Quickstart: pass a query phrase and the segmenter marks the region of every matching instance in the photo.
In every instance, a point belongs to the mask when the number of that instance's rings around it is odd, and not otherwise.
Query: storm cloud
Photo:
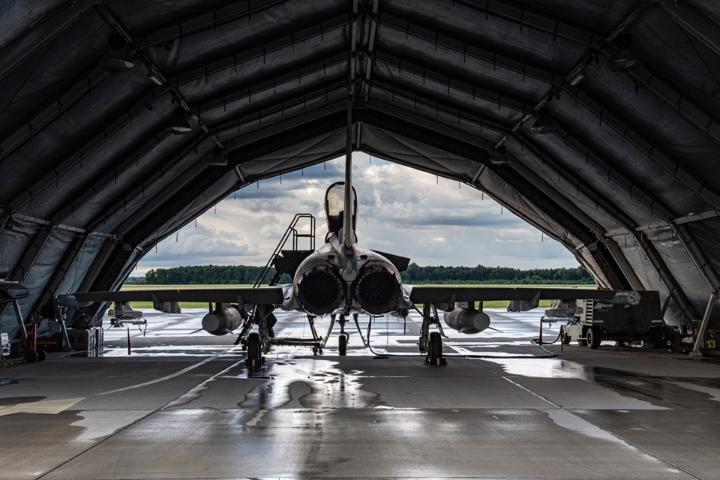
[[[578,262],[562,245],[541,235],[539,231],[475,189],[436,176],[357,153],[354,157],[353,177],[359,203],[357,232],[360,243],[367,247],[407,256],[420,265],[498,265],[527,268],[575,267]],[[343,180],[344,159],[341,158],[274,178],[261,180],[235,192],[199,218],[172,236],[162,242],[141,261],[134,274],[142,274],[150,268],[206,264],[237,264],[260,265],[266,262],[296,212],[312,213],[318,220],[317,240],[321,242],[326,230],[323,206],[324,192],[331,183]]]

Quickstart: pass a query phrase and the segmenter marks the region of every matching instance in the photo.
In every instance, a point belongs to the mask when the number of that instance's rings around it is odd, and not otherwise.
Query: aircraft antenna
[[[348,56],[348,74],[346,124],[346,151],[344,195],[343,236],[343,242],[345,250],[350,251],[354,242],[353,220],[354,208],[352,184],[352,115],[353,95],[355,71],[355,56],[357,32],[357,27],[356,22],[358,10],[358,0],[353,0],[353,8],[352,13],[349,19],[349,33],[348,37],[349,41]]]
[[[349,91],[347,104],[346,147],[345,172],[344,191],[343,237],[344,246],[347,249],[351,248],[354,241],[354,236],[352,220],[354,212],[353,213],[352,176],[352,99],[351,94]]]

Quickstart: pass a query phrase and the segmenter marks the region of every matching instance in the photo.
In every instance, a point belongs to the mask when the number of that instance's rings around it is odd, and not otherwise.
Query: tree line
[[[591,276],[583,267],[546,269],[531,269],[525,270],[506,267],[489,267],[480,265],[472,267],[435,266],[420,266],[411,262],[407,271],[401,273],[403,281],[409,283],[492,283],[527,284],[593,284],[594,280]]]
[[[412,262],[407,270],[401,274],[404,283],[488,283],[513,284],[594,284],[592,277],[583,267],[547,269],[531,269],[525,270],[506,267],[488,267],[480,265],[472,267],[432,266],[420,266]],[[203,266],[189,266],[153,269],[147,272],[144,279],[136,277],[130,278],[127,283],[168,284],[253,284],[261,273],[263,267],[242,265],[234,266],[207,265]],[[289,283],[292,279],[285,273],[278,283]],[[266,280],[273,278],[275,271],[271,270]]]

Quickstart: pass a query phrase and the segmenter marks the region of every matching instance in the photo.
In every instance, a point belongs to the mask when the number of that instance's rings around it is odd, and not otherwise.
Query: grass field
[[[244,284],[230,285],[226,284],[218,285],[155,285],[133,284],[128,284],[122,286],[121,290],[126,291],[151,289],[154,290],[196,289],[206,289],[215,288],[219,289],[248,288],[253,286],[249,284]],[[515,284],[483,284],[461,285],[443,284],[439,285],[423,284],[423,286],[436,286],[443,287],[462,286],[485,287],[546,287],[569,288],[595,288],[595,285],[572,285],[564,284],[560,285],[556,284],[539,285]],[[485,301],[484,306],[488,308],[506,308],[509,302],[507,301]],[[180,302],[181,308],[204,308],[209,305],[205,302]],[[133,308],[152,308],[152,302],[132,302]],[[550,306],[551,301],[547,300],[541,300],[539,307],[546,308]]]

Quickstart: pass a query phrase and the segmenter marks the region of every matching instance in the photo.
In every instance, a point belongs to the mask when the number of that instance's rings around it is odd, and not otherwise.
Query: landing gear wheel
[[[247,354],[246,365],[248,369],[252,370],[256,370],[260,368],[262,360],[262,355],[260,337],[258,333],[253,332],[248,336],[247,341]]]
[[[587,345],[592,349],[596,349],[600,346],[601,338],[600,331],[595,327],[591,327],[587,329],[586,337],[586,341]]]
[[[560,339],[562,343],[562,344],[566,345],[570,344],[571,340],[571,337],[563,327],[561,327],[560,335]]]
[[[433,366],[442,366],[446,364],[446,361],[442,354],[442,341],[441,336],[439,332],[431,332],[429,338],[429,350],[428,355],[426,358],[426,363]]]
[[[338,338],[338,347],[339,355],[341,356],[345,356],[347,352],[347,346],[349,338],[349,335],[345,333],[341,333]]]

